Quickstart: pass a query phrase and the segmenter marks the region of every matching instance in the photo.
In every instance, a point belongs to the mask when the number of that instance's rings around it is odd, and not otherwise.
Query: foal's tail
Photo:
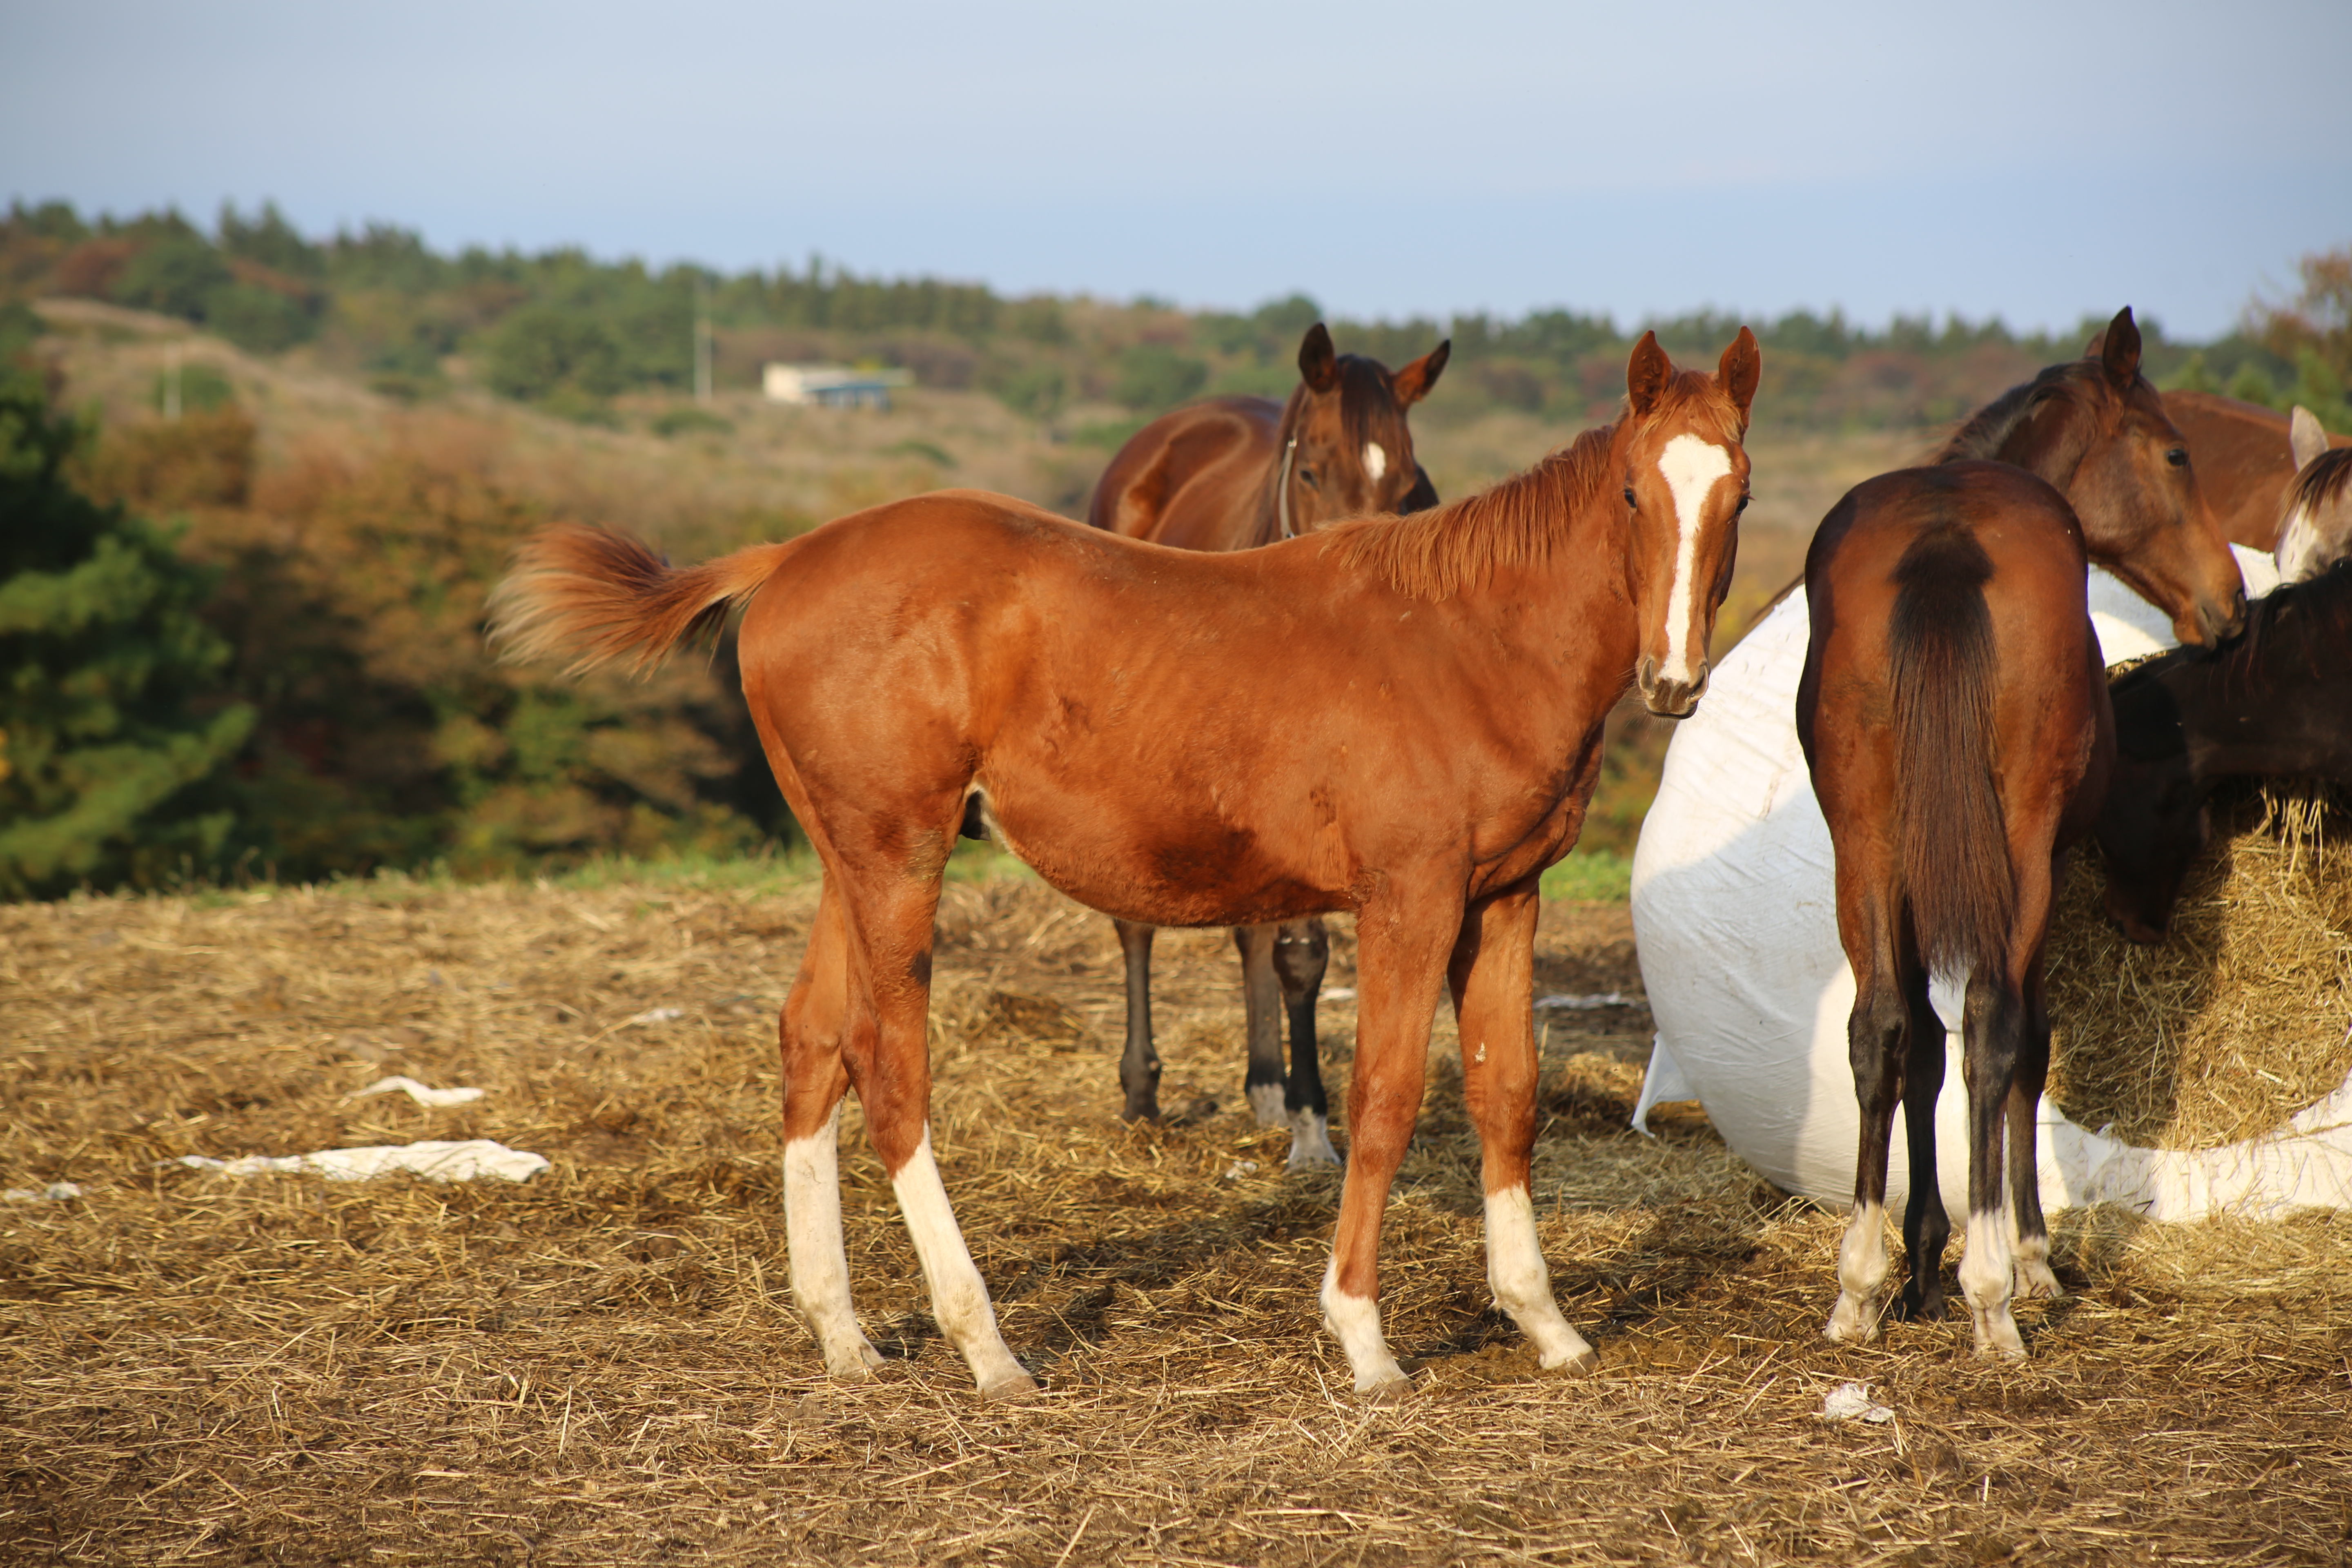
[[[1983,588],[1994,572],[1991,562],[1973,534],[1952,527],[1925,534],[1907,549],[1895,569],[1897,591],[1889,627],[1890,672],[1896,746],[1896,813],[1902,871],[1923,962],[1933,971],[1950,973],[1998,965],[2009,948],[2017,889],[1995,776],[1994,710],[1997,657]]]
[[[575,673],[631,655],[634,668],[644,672],[686,639],[717,633],[730,609],[750,598],[775,571],[786,543],[760,544],[690,568],[674,569],[642,542],[627,535],[575,524],[556,524],[535,532],[517,551],[513,566],[490,596],[489,641],[509,658],[523,660],[570,653]]]

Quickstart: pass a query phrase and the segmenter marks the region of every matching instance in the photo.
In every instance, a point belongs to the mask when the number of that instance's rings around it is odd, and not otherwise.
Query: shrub
[[[1139,413],[1159,412],[1182,403],[1197,395],[1207,382],[1208,365],[1162,344],[1139,344],[1125,350],[1119,358],[1113,395],[1122,405]]]
[[[605,398],[620,389],[620,353],[611,335],[595,321],[545,306],[531,306],[512,312],[490,336],[486,378],[494,391],[520,401],[544,401],[563,391],[590,399]]]

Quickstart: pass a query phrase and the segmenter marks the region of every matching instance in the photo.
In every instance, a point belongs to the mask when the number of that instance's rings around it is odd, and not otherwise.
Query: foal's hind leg
[[[927,1030],[932,923],[938,893],[937,865],[927,880],[910,875],[907,866],[885,860],[841,879],[852,951],[852,1002],[843,1056],[866,1112],[870,1136],[886,1164],[923,1270],[935,1318],[943,1335],[964,1356],[985,1399],[1018,1398],[1034,1392],[1036,1385],[1004,1345],[989,1296],[956,1223],[932,1151],[928,1121],[929,1089]]]
[[[1284,1108],[1294,1135],[1286,1168],[1291,1171],[1341,1164],[1329,1139],[1327,1100],[1321,1077],[1315,1019],[1318,993],[1328,965],[1328,935],[1320,916],[1283,923],[1274,942],[1273,967],[1279,981],[1289,1029],[1290,1054]]]
[[[858,1328],[852,1303],[843,1235],[837,1154],[838,1110],[849,1079],[841,1057],[849,963],[839,903],[829,880],[824,887],[808,948],[780,1018],[780,1037],[783,1081],[784,1193],[791,1281],[795,1299],[819,1342],[829,1372],[838,1377],[866,1379],[883,1359]]]
[[[1538,904],[1532,879],[1476,907],[1465,921],[1448,968],[1460,1028],[1465,1102],[1481,1137],[1490,1286],[1497,1301],[1535,1345],[1541,1367],[1583,1372],[1598,1367],[1599,1356],[1562,1316],[1552,1293],[1534,1221],[1529,1182],[1538,1066],[1531,1019],[1532,950]]]
[[[1281,986],[1276,971],[1275,953],[1278,928],[1273,924],[1234,928],[1232,934],[1242,963],[1247,1049],[1244,1093],[1258,1126],[1269,1128],[1287,1125],[1282,1031]]]
[[[1149,924],[1113,918],[1123,952],[1127,1006],[1126,1034],[1119,1075],[1124,1095],[1123,1120],[1159,1120],[1158,1089],[1162,1067],[1154,1045],[1150,994],[1151,952],[1156,928]]]

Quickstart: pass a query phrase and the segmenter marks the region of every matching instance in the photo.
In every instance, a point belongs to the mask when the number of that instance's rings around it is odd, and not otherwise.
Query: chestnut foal
[[[642,667],[748,599],[738,645],[746,697],[779,784],[825,869],[816,929],[783,1012],[785,1191],[793,1289],[835,1373],[858,1377],[878,1361],[851,1308],[835,1160],[839,1100],[855,1088],[919,1252],[937,1322],[991,1399],[1030,1393],[954,1220],[931,1149],[926,1032],[934,912],[953,836],[975,809],[1009,849],[1079,902],[1153,925],[1260,924],[1345,909],[1357,914],[1361,999],[1349,1111],[1352,1148],[1321,1305],[1362,1394],[1390,1396],[1406,1384],[1379,1325],[1378,1244],[1386,1198],[1413,1132],[1438,989],[1451,987],[1461,1033],[1466,1101],[1482,1140],[1491,1287],[1549,1368],[1588,1368],[1598,1360],[1553,1300],[1528,1190],[1538,1068],[1529,998],[1539,873],[1573,846],[1597,775],[1605,715],[1636,679],[1652,710],[1679,717],[1696,708],[1748,489],[1744,436],[1761,358],[1744,328],[1713,374],[1676,371],[1650,334],[1631,356],[1626,416],[1481,494],[1415,517],[1359,520],[1262,549],[1212,554],[1118,539],[1004,497],[959,490],[909,499],[693,568],[673,570],[638,542],[580,526],[545,530],[525,543],[495,605],[494,635],[517,657],[570,651],[583,667],[630,655]]]

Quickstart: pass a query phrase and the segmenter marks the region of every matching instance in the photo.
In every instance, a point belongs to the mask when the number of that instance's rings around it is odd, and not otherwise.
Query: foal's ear
[[[2140,367],[2142,342],[2130,306],[2126,306],[2117,313],[2103,335],[2098,353],[2106,374],[2118,390],[2126,390],[2137,382]]]
[[[1760,350],[1751,331],[1744,324],[1738,335],[1724,352],[1718,366],[1718,383],[1738,408],[1744,424],[1748,419],[1752,400],[1760,380]]]
[[[1397,372],[1392,380],[1394,397],[1400,406],[1408,406],[1423,399],[1433,386],[1450,357],[1450,339],[1444,341],[1430,353],[1406,365]]]
[[[1303,379],[1308,387],[1318,394],[1329,393],[1339,384],[1337,357],[1331,337],[1325,324],[1318,321],[1307,330],[1299,350],[1298,363]]]
[[[1646,331],[1635,346],[1630,358],[1627,374],[1627,388],[1632,413],[1643,416],[1658,403],[1673,374],[1673,367],[1667,355],[1658,343],[1654,331]]]
[[[2295,465],[2299,471],[2329,448],[2328,436],[2318,418],[2306,407],[2297,404],[2292,410],[2290,423],[2290,445]]]

